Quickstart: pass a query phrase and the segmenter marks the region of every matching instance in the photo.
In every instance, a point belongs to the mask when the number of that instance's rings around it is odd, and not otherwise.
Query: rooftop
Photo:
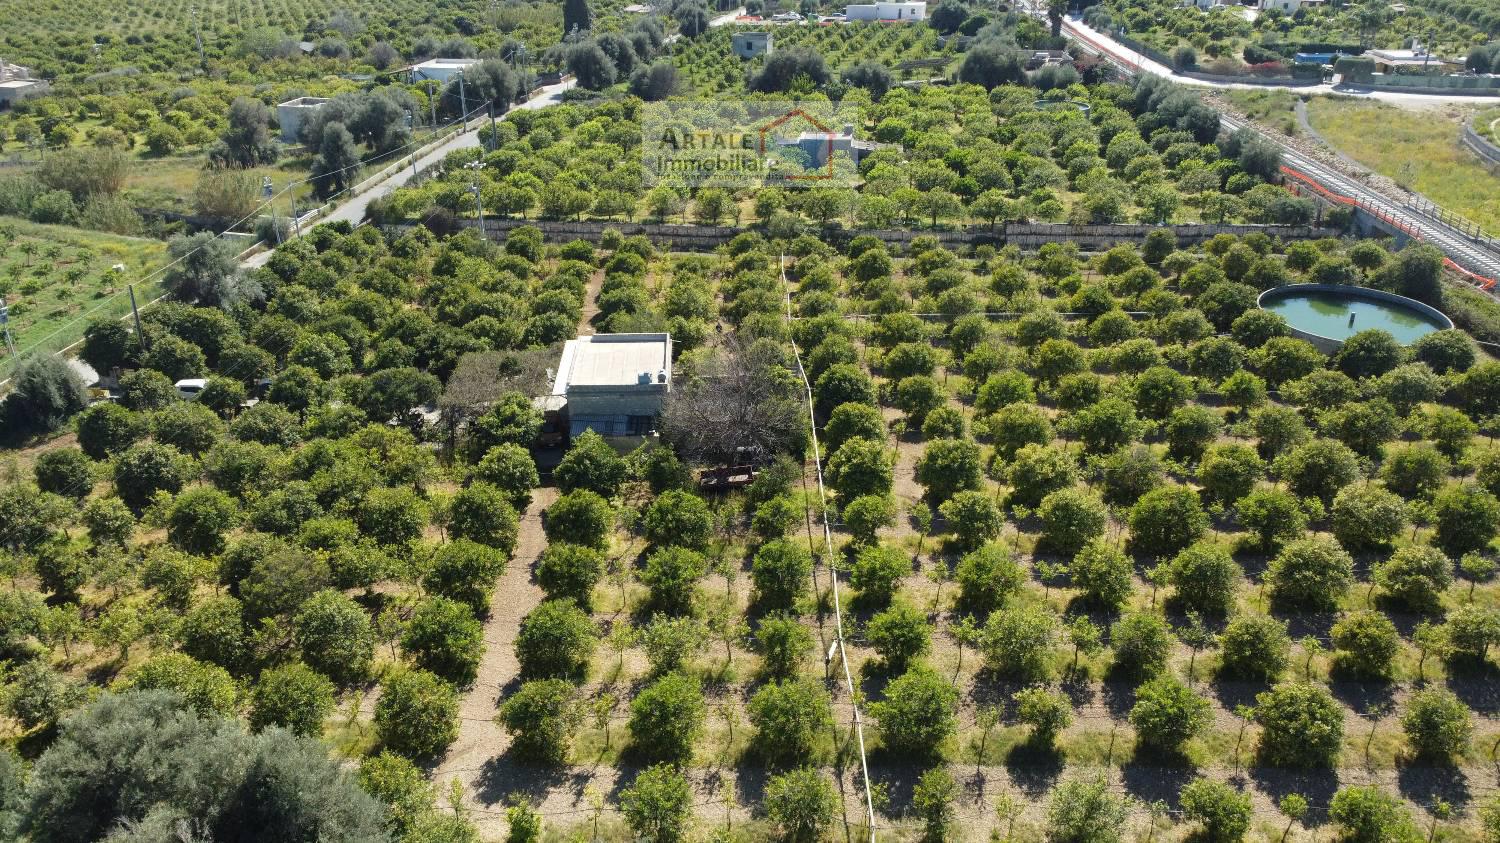
[[[479,63],[481,60],[477,58],[433,58],[417,64],[413,65],[413,68],[432,67],[467,67]]]
[[[670,382],[671,358],[670,336],[665,333],[628,333],[581,336],[566,343],[552,389],[553,395],[565,395],[570,387],[619,387],[654,384],[663,373]]]
[[[41,84],[40,80],[20,79],[0,81],[0,88],[11,89],[18,89],[27,88]]]

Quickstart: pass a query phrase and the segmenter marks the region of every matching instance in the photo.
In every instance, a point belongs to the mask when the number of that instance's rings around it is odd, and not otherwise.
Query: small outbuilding
[[[565,343],[550,394],[541,401],[562,419],[571,438],[591,429],[605,438],[638,440],[653,433],[671,387],[672,375],[671,339],[668,333],[626,333],[582,336]]]
[[[918,0],[914,2],[879,2],[871,4],[847,5],[845,14],[848,21],[921,21],[926,19],[926,2]]]
[[[281,140],[289,144],[298,143],[300,139],[300,130],[306,119],[329,102],[329,98],[309,97],[301,97],[277,104],[277,120],[281,130]]]
[[[773,35],[769,32],[757,32],[737,32],[732,35],[732,45],[734,53],[742,59],[752,59],[758,56],[771,54],[774,48]]]
[[[470,67],[479,63],[481,59],[473,58],[435,58],[411,66],[408,70],[411,82],[419,82],[427,80],[433,80],[444,83],[448,82]]]

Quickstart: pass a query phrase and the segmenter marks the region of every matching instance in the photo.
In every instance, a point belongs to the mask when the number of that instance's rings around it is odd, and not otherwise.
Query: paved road
[[[1353,200],[1415,238],[1435,245],[1458,267],[1493,282],[1485,289],[1494,294],[1493,279],[1500,279],[1500,245],[1493,240],[1475,238],[1410,203],[1402,203],[1368,188],[1356,180],[1300,153],[1276,137],[1262,134],[1281,149],[1285,165],[1309,177],[1331,193]],[[1064,19],[1064,30],[1087,51],[1103,56],[1126,75],[1149,73],[1187,84],[1202,82],[1178,76],[1162,65],[1128,49],[1078,21]],[[1415,100],[1434,102],[1456,99],[1472,103],[1473,98],[1396,94],[1387,96],[1384,92],[1372,92],[1374,98],[1409,103]],[[1246,126],[1221,114],[1221,124],[1231,132]],[[1044,7],[1029,6],[1032,14],[1045,18]],[[1258,88],[1266,86],[1229,86],[1213,83],[1203,83],[1210,87],[1243,87]]]
[[[458,134],[417,160],[415,171],[409,165],[376,185],[340,205],[328,215],[319,219],[314,225],[337,221],[346,221],[356,225],[363,221],[369,204],[390,194],[407,183],[419,171],[423,171],[442,162],[452,151],[479,146],[479,133],[475,130],[484,124],[485,118],[469,121],[470,130]],[[541,88],[531,99],[513,106],[505,112],[540,109],[561,103],[564,92],[576,85],[571,80]],[[745,14],[745,7],[740,7],[711,19],[710,27],[716,28],[733,23],[738,16]],[[242,266],[251,269],[258,268],[268,262],[274,250],[269,249],[244,260]],[[664,40],[667,45],[681,39],[680,33],[673,33]]]

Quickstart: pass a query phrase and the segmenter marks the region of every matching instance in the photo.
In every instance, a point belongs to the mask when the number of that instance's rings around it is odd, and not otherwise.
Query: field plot
[[[1419,192],[1443,207],[1473,221],[1493,233],[1500,233],[1500,177],[1484,166],[1480,158],[1458,142],[1459,119],[1441,111],[1407,111],[1385,105],[1314,98],[1308,105],[1309,122],[1336,149],[1407,188]]]
[[[112,235],[54,226],[43,226],[11,218],[0,218],[0,286],[10,307],[10,326],[19,352],[57,350],[80,338],[88,317],[118,317],[129,311],[124,286],[146,275],[164,262],[165,244],[158,241]],[[156,283],[137,286],[137,298],[146,302],[158,295]],[[0,373],[9,374],[13,360],[0,361]]]

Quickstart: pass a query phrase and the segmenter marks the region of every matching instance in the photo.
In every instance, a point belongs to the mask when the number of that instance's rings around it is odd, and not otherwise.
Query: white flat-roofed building
[[[925,21],[927,3],[919,2],[881,2],[846,6],[846,17],[848,21]]]
[[[773,36],[770,32],[751,31],[747,32],[737,32],[732,35],[732,46],[736,55],[743,59],[750,59],[760,55],[772,53],[774,48]]]
[[[306,118],[331,101],[327,98],[311,97],[301,97],[277,104],[277,120],[281,130],[281,141],[290,144],[300,141],[300,129]]]
[[[473,58],[434,58],[409,67],[411,81],[416,82],[427,80],[434,80],[446,83],[457,76],[459,72],[479,63],[481,59]]]
[[[553,401],[562,396],[570,437],[591,429],[605,437],[644,437],[653,432],[671,386],[671,337],[665,333],[628,333],[582,336],[566,342],[552,388]]]

